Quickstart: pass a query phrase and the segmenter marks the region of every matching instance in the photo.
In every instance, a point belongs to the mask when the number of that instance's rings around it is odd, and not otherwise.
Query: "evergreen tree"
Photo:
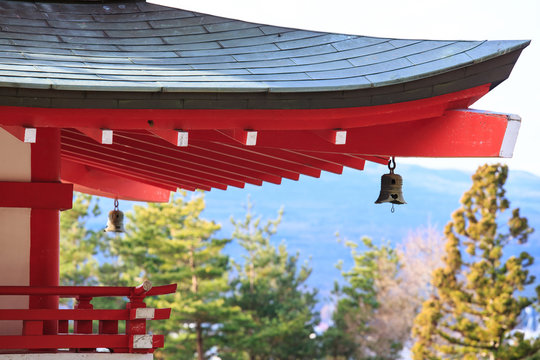
[[[157,299],[147,299],[147,304],[152,307],[172,308],[171,320],[151,322],[150,327],[158,333],[167,335],[165,347],[156,354],[156,358],[179,359],[193,359],[195,353],[199,360],[208,359],[208,352],[216,343],[222,322],[231,317],[240,315],[240,308],[226,305],[224,297],[228,289],[229,258],[222,253],[223,248],[230,240],[212,238],[220,226],[212,222],[199,218],[204,208],[203,196],[194,196],[188,200],[182,195],[173,197],[169,203],[143,206],[134,206],[133,212],[126,214],[129,220],[124,238],[114,238],[112,254],[117,257],[116,262],[108,267],[120,269],[120,279],[126,279],[130,284],[140,283],[146,278],[156,285],[174,283],[178,283],[177,293],[167,296],[161,296]]]
[[[90,230],[86,228],[87,222],[92,216],[95,217],[99,215],[100,211],[97,200],[93,196],[75,192],[74,195],[72,209],[61,212],[60,221],[60,285],[97,285],[98,281],[97,276],[98,263],[94,256],[98,253],[99,246],[103,238],[102,232]]]
[[[332,315],[332,324],[324,333],[321,340],[322,344],[322,352],[326,357],[327,359],[336,360],[345,360],[353,358],[357,347],[354,340],[354,335],[350,332],[348,319],[356,310],[355,303],[353,306],[354,311],[352,311],[350,302],[346,301],[338,301]],[[340,292],[339,284],[336,282],[334,285],[333,295],[339,296]]]
[[[305,264],[298,266],[299,255],[290,256],[284,243],[277,247],[271,244],[270,237],[275,233],[282,216],[281,210],[277,219],[269,221],[263,226],[260,218],[255,218],[250,204],[244,221],[233,221],[235,228],[233,236],[247,253],[243,256],[243,264],[236,264],[237,276],[232,282],[233,292],[230,301],[234,306],[238,306],[250,317],[247,322],[245,318],[240,325],[236,320],[226,325],[227,335],[220,356],[224,359],[244,359],[257,360],[280,359],[316,359],[317,345],[313,335],[317,317],[314,312],[316,291],[308,290],[305,283],[312,270]]]
[[[452,214],[452,219],[445,228],[446,245],[445,266],[434,271],[432,281],[437,293],[423,304],[422,310],[415,320],[413,334],[417,339],[412,351],[415,359],[521,359],[535,352],[540,343],[527,342],[519,332],[513,332],[522,311],[535,300],[530,297],[519,296],[516,294],[534,281],[527,268],[533,264],[533,258],[524,251],[518,256],[503,257],[503,248],[513,240],[522,243],[526,242],[529,234],[533,231],[528,225],[527,219],[520,216],[519,209],[511,210],[506,226],[498,226],[501,214],[510,207],[504,188],[509,168],[499,165],[483,165],[473,176],[473,186],[462,196],[460,208]]]
[[[327,355],[336,359],[396,359],[402,347],[402,343],[407,333],[400,330],[388,314],[390,307],[396,307],[394,303],[381,301],[381,295],[388,295],[390,290],[395,289],[399,269],[398,256],[395,250],[387,245],[377,246],[368,238],[363,238],[362,241],[367,250],[361,252],[357,251],[358,245],[352,242],[345,243],[351,250],[354,262],[353,267],[348,271],[341,271],[346,283],[339,289],[336,284],[335,292],[339,297],[333,317],[333,327],[324,335]],[[390,281],[393,287],[389,287]]]

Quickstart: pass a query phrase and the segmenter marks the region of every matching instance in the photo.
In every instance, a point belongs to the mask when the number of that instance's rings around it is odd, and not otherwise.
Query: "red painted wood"
[[[21,141],[24,141],[25,129],[23,126],[1,126],[2,128]]]
[[[103,132],[101,128],[77,128],[78,131],[84,134],[89,138],[93,140],[94,142],[98,144],[102,144],[103,134]]]
[[[73,185],[53,182],[33,182],[29,183],[19,182],[0,182],[0,207],[14,207],[40,209],[48,209],[65,210],[72,208]]]
[[[340,166],[342,169],[344,165],[345,166],[359,170],[364,170],[366,160],[359,158],[346,154],[335,154],[316,152],[304,152],[298,151],[288,150],[289,152],[304,155],[320,161],[325,161]]]
[[[90,296],[91,297],[132,296],[134,287],[80,286],[0,286],[0,296],[5,295],[52,295],[64,297]],[[176,292],[177,284],[169,284],[171,285],[154,286],[144,295],[151,296],[168,294]]]
[[[261,171],[267,172],[274,175],[292,180],[298,180],[300,173],[293,165],[284,161],[270,157],[252,150],[246,150],[246,147],[242,147],[239,145],[193,140],[191,147],[198,150],[210,152],[214,157],[219,158],[225,157],[229,159],[233,158],[238,160],[248,160],[250,165],[254,168]]]
[[[192,147],[188,147],[179,149],[162,144],[158,141],[153,143],[155,139],[142,135],[123,132],[119,134],[117,144],[131,148],[135,148],[134,152],[138,154],[143,154],[147,157],[163,162],[173,164],[180,166],[186,166],[201,171],[210,171],[225,177],[229,177],[235,180],[256,185],[262,185],[261,177],[266,175],[262,173],[253,171],[252,169],[240,166],[232,161],[228,164],[209,157],[205,157],[194,153]]]
[[[462,107],[466,108],[489,91],[490,84],[480,86],[449,94],[413,101],[377,106],[333,109],[249,110],[224,110],[114,109],[72,109],[38,108],[6,106],[0,108],[1,125],[44,127],[72,128],[74,118],[78,127],[101,129],[162,129],[169,130],[173,129],[196,130],[229,129],[280,130],[342,129],[396,123],[441,116],[448,109]],[[152,126],[148,123],[152,119]]]
[[[83,166],[89,166],[97,169],[101,171],[115,175],[126,177],[128,179],[141,182],[142,183],[158,187],[174,189],[174,192],[179,187],[192,191],[196,191],[196,187],[192,184],[188,185],[184,181],[172,182],[161,179],[157,179],[153,175],[155,174],[149,174],[135,171],[135,170],[127,168],[121,168],[106,164],[103,163],[91,158],[86,158],[80,157],[75,154],[71,154],[63,151],[62,155],[62,159],[76,163]]]
[[[174,130],[153,129],[151,129],[147,130],[151,133],[164,140],[176,147],[178,146],[178,131]]]
[[[166,188],[149,185],[91,167],[78,164],[63,158],[61,172],[62,180],[72,183],[76,183],[75,189],[83,190],[87,193],[93,191],[93,195],[107,196],[127,200],[134,200],[154,202],[169,202],[170,192],[177,189],[172,187]]]
[[[185,177],[190,175],[202,180],[206,180],[236,187],[243,187],[243,182],[238,180],[239,177],[233,173],[213,168],[201,166],[198,164],[182,162],[177,159],[164,157],[159,155],[150,154],[135,148],[127,147],[117,144],[102,146],[87,142],[85,138],[81,138],[74,134],[69,137],[64,137],[62,146],[64,150],[76,148],[82,148],[86,151],[92,151],[102,158],[107,156],[111,159],[129,164],[136,163],[142,168],[149,169],[164,174],[169,173],[176,177]]]
[[[285,132],[269,131],[262,135],[259,142],[261,147],[272,147],[306,151],[310,151],[355,154],[368,154],[372,156],[433,157],[498,157],[508,122],[506,115],[467,111],[449,111],[444,116],[434,119],[426,119],[397,124],[368,127],[348,130],[348,139],[347,144],[338,146],[327,143],[316,135],[305,131],[289,131]]]
[[[178,181],[182,181],[196,185],[200,184],[225,190],[228,185],[242,188],[244,184],[240,182],[235,181],[218,176],[195,171],[188,168],[177,168],[163,164],[152,163],[150,159],[146,159],[126,153],[122,154],[121,158],[115,151],[98,148],[93,148],[86,146],[83,148],[66,140],[62,146],[62,152],[71,154],[83,158],[96,160],[100,163],[108,164],[111,167],[131,169],[139,173],[146,173],[157,179],[167,180],[171,183]]]
[[[60,334],[69,332],[69,320],[60,320],[59,318],[58,323],[58,333]],[[0,314],[0,318],[2,318],[2,314]],[[45,310],[37,310],[40,311],[47,311]],[[50,319],[54,319],[57,317],[54,317]],[[29,311],[34,311],[32,310],[26,310]]]
[[[81,164],[88,164],[99,169],[114,173],[120,175],[126,174],[131,178],[135,179],[139,178],[146,183],[159,185],[160,184],[170,187],[177,187],[192,191],[197,189],[210,190],[211,186],[202,182],[198,183],[182,177],[181,179],[162,176],[161,174],[130,167],[124,164],[111,161],[107,161],[102,159],[98,159],[94,156],[85,156],[76,152],[70,152],[65,149],[62,153],[62,157]]]
[[[194,146],[191,142],[189,147],[179,150],[173,149],[169,146],[164,146],[160,141],[144,135],[145,134],[131,133],[127,134],[123,132],[118,135],[120,145],[135,147],[154,156],[162,155],[168,158],[200,164],[212,168],[216,168],[235,173],[246,178],[246,183],[250,183],[256,185],[261,185],[263,181],[279,184],[282,177],[274,175],[274,172],[269,172],[268,168],[263,166],[259,167],[260,163],[252,162],[244,159],[208,151],[202,146]]]
[[[30,277],[29,282],[30,286],[57,286],[59,282],[59,209],[32,209],[30,223],[31,228],[30,251]],[[37,132],[39,140],[31,146],[31,182],[46,182],[59,183],[60,179],[60,130],[53,128],[39,128]],[[58,296],[30,296],[29,303],[29,308],[45,308],[54,309],[58,308]],[[45,321],[43,333],[48,335],[57,334],[57,321]]]
[[[100,321],[99,322],[99,334],[117,334],[118,332],[118,321],[116,320],[102,320]]]
[[[131,315],[129,310],[123,309],[118,310],[114,309],[0,309],[0,320],[117,320],[129,320]],[[154,320],[168,319],[170,317],[171,309],[155,309]]]
[[[41,319],[37,320],[23,321],[23,335],[43,335],[44,320],[47,320],[45,319]],[[17,318],[12,320],[22,320]],[[3,321],[4,318],[0,317]],[[10,318],[6,318],[7,321]]]
[[[70,348],[96,348],[100,347],[107,348],[119,348],[123,347],[128,348],[129,344],[129,337],[125,335],[95,335],[97,334],[85,335],[81,334],[77,335],[71,335],[64,334],[60,335],[25,336],[0,336],[0,348],[5,349],[47,349]]]
[[[93,326],[93,320],[83,320],[79,319],[74,321],[74,333],[81,334],[92,334],[93,329],[92,324]],[[75,309],[88,310],[92,310],[93,306],[90,302],[93,297],[85,296],[78,297],[75,305]]]

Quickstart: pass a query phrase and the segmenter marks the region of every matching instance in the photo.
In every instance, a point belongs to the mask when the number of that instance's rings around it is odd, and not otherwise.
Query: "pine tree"
[[[305,283],[311,272],[307,264],[299,265],[299,255],[289,255],[284,243],[277,247],[271,244],[270,238],[276,231],[283,212],[280,212],[278,218],[261,225],[261,218],[255,218],[250,204],[244,221],[233,221],[235,228],[233,236],[245,251],[242,264],[236,264],[237,276],[231,284],[234,290],[230,300],[232,305],[239,306],[249,317],[248,321],[242,318],[242,324],[233,321],[225,326],[228,333],[220,357],[224,359],[244,359],[257,360],[280,359],[316,359],[317,345],[313,337],[317,317],[314,311],[316,291],[307,289]]]
[[[532,231],[526,218],[520,216],[519,208],[512,210],[505,226],[500,226],[501,216],[510,207],[504,188],[508,173],[508,167],[499,165],[483,165],[473,176],[473,186],[462,196],[460,208],[452,214],[452,219],[445,228],[446,245],[445,266],[436,270],[433,274],[432,282],[437,293],[426,301],[416,319],[413,331],[416,341],[413,350],[414,359],[422,360],[429,359],[520,359],[534,352],[537,345],[525,340],[520,333],[513,333],[522,311],[535,300],[531,297],[518,296],[517,292],[535,281],[527,269],[533,264],[533,259],[526,251],[517,256],[503,257],[503,249],[510,241],[525,242]]]
[[[97,200],[93,196],[75,192],[74,195],[72,209],[61,212],[60,221],[60,285],[97,285],[98,262],[95,258],[103,237],[102,232],[91,230],[86,228],[88,219],[99,215],[100,211]]]
[[[333,327],[324,335],[327,346],[327,356],[338,358],[347,359],[351,357],[355,359],[396,359],[408,332],[402,330],[403,326],[390,322],[396,320],[387,314],[394,310],[396,304],[380,300],[382,296],[386,296],[387,300],[395,295],[391,292],[397,287],[399,266],[397,252],[388,245],[377,246],[368,238],[363,238],[362,242],[366,250],[358,251],[358,245],[352,241],[345,244],[351,249],[354,262],[353,267],[347,271],[341,271],[346,283],[340,288],[336,287],[335,292],[339,297],[333,317]],[[328,348],[329,344],[338,350],[332,354],[332,347]],[[333,345],[330,341],[329,337],[333,337]],[[403,307],[400,311],[406,311]]]
[[[188,200],[184,195],[174,197],[169,203],[144,206],[134,206],[133,212],[127,214],[129,221],[126,227],[126,237],[114,239],[113,254],[117,257],[116,266],[122,270],[121,278],[129,279],[132,284],[148,279],[155,285],[178,283],[178,289],[175,294],[147,300],[148,305],[154,307],[171,307],[172,311],[170,320],[152,322],[151,327],[159,333],[168,335],[164,349],[155,354],[157,358],[177,359],[192,359],[195,353],[199,360],[206,359],[208,351],[216,344],[222,322],[231,317],[240,315],[240,308],[226,305],[224,297],[228,289],[229,258],[222,253],[223,248],[230,240],[212,238],[221,227],[213,222],[202,219],[200,215],[204,208],[204,200],[202,196],[194,196]]]

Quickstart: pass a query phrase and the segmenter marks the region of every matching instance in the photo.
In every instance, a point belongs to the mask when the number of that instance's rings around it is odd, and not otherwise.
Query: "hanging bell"
[[[114,204],[115,206],[114,210],[110,211],[108,215],[108,220],[106,229],[103,231],[108,232],[122,233],[124,232],[124,228],[123,223],[124,216],[123,212],[118,209],[118,200],[116,199]]]
[[[374,202],[377,204],[385,203],[389,203],[401,205],[406,203],[403,197],[402,191],[403,181],[401,176],[393,173],[396,166],[394,157],[389,162],[388,166],[390,170],[390,173],[382,175],[381,180],[381,188],[380,193],[378,199]]]

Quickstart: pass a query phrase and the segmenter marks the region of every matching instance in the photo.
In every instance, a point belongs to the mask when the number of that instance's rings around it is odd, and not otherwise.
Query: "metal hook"
[[[395,157],[391,157],[389,160],[388,165],[389,170],[390,170],[392,174],[393,172],[396,167]]]
[[[119,202],[117,198],[114,200],[114,210],[118,210],[119,208]]]

